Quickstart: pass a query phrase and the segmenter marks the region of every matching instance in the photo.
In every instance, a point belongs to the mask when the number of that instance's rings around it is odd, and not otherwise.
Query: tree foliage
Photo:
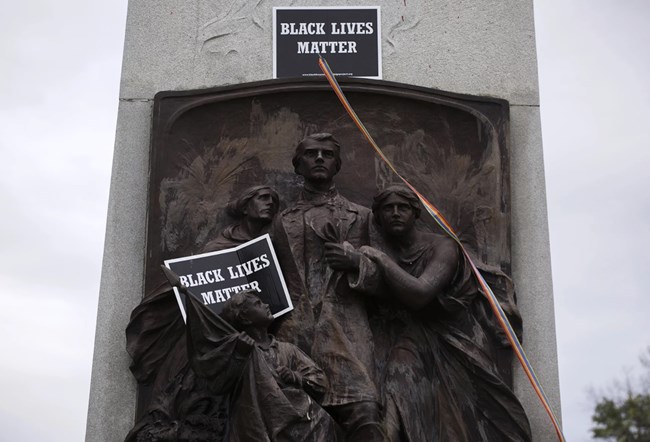
[[[592,432],[595,439],[602,439],[619,442],[650,442],[650,347],[640,359],[645,372],[636,382],[628,376],[624,383],[615,383],[609,394],[601,394],[596,404],[592,418],[594,425]]]

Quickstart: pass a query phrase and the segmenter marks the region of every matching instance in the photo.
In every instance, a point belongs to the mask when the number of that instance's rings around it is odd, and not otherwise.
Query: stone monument
[[[316,132],[333,132],[340,140],[336,187],[346,199],[338,204],[357,218],[343,235],[320,215],[304,220],[324,242],[316,246],[334,272],[315,276],[315,261],[286,259],[284,265],[309,282],[308,292],[326,293],[334,276],[338,296],[342,280],[347,290],[377,292],[359,274],[358,263],[384,252],[396,259],[402,254],[389,243],[396,230],[370,221],[371,197],[397,180],[376,158],[336,100],[327,83],[317,78],[269,80],[273,74],[273,7],[288,6],[277,1],[195,2],[130,2],[129,7],[113,173],[99,307],[86,441],[122,441],[145,412],[154,392],[136,382],[128,367],[133,363],[125,348],[124,333],[134,308],[163,282],[157,269],[164,259],[206,251],[229,222],[225,215],[228,202],[246,194],[237,210],[239,220],[226,231],[229,238],[252,218],[244,206],[257,195],[266,195],[267,209],[256,229],[270,232],[279,248],[286,239],[285,259],[297,250],[291,239],[292,207],[300,206],[301,174],[309,190],[317,190],[300,162],[296,142]],[[532,2],[454,1],[427,2],[328,2],[328,7],[380,6],[381,26],[357,25],[359,33],[380,32],[382,80],[344,79],[341,85],[376,140],[408,177],[448,217],[482,267],[513,278],[520,318],[513,309],[513,320],[523,322],[523,345],[558,416],[560,409],[537,82]],[[503,378],[510,381],[528,417],[534,441],[557,440],[553,427],[521,371],[507,351],[498,350],[494,363]],[[308,310],[296,305],[296,311],[280,321],[274,332],[304,349],[315,339],[306,332],[304,340],[296,338],[294,319]],[[367,330],[356,330],[358,342],[372,341],[373,327],[386,316],[370,312]],[[400,347],[400,336],[427,335],[428,324],[394,333],[394,342]],[[311,355],[336,385],[337,373],[317,351]],[[389,198],[409,198],[395,189],[392,196],[378,196],[377,208],[400,205]],[[323,406],[343,422],[341,401],[334,396]],[[359,391],[358,401],[374,402],[373,381],[368,380],[368,389]],[[405,388],[398,378],[387,376],[386,390]],[[424,237],[435,234],[435,226],[418,219]],[[350,302],[336,317],[357,312],[368,313]],[[268,221],[278,212],[277,194],[284,210],[274,228]],[[406,264],[406,274],[421,276],[416,264]],[[368,426],[374,422],[368,407],[351,414],[368,413]],[[376,368],[385,375],[392,372],[390,358],[387,366]],[[353,384],[364,385],[364,374],[357,375]],[[310,1],[290,6],[314,6]],[[353,354],[362,359],[374,355]],[[356,256],[354,263],[344,257]]]

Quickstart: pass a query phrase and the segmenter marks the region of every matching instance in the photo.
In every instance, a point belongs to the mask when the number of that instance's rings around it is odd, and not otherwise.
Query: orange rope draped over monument
[[[552,422],[559,440],[565,442],[565,438],[560,427],[559,423],[552,410],[546,395],[511,325],[493,292],[475,265],[451,226],[433,204],[429,201],[403,177],[399,174],[394,166],[378,146],[349,103],[329,66],[324,58],[319,57],[319,65],[330,85],[355,124],[374,149],[377,154],[384,162],[419,198],[426,210],[447,234],[456,241],[470,264],[474,274],[498,321],[505,333],[524,371]]]

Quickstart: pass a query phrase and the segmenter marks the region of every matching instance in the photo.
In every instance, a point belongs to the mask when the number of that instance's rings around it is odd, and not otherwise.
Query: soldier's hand
[[[255,341],[249,335],[243,332],[238,335],[235,350],[238,353],[242,355],[248,355],[251,351],[255,344]]]
[[[345,271],[348,270],[355,270],[359,268],[361,258],[361,254],[349,242],[344,242],[343,244],[333,243],[325,243],[324,245],[325,249],[324,256],[326,262],[332,269]]]
[[[302,387],[302,376],[299,374],[291,370],[285,366],[280,366],[277,371],[279,376],[281,380],[287,384],[293,385],[297,386]]]

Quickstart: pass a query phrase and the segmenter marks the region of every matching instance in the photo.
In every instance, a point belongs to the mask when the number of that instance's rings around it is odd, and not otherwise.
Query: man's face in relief
[[[337,164],[335,146],[332,142],[328,141],[309,140],[305,144],[303,152],[298,163],[297,172],[304,177],[306,181],[319,182],[331,181],[337,172]]]

